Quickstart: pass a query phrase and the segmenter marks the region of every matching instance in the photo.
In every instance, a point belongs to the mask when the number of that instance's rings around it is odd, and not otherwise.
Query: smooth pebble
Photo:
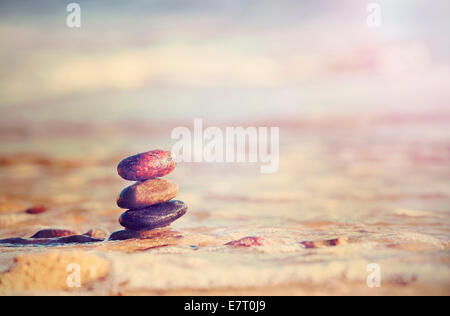
[[[158,204],[139,210],[131,210],[127,211],[120,216],[119,222],[124,227],[133,230],[147,230],[167,226],[185,214],[187,210],[187,207],[183,201],[173,200],[168,202]]]
[[[147,152],[138,154],[125,159],[120,162],[117,168],[118,173],[123,179],[133,181],[142,181],[157,177],[162,177],[173,171],[176,165],[175,161],[173,160],[170,152],[162,150],[154,150]]]
[[[120,208],[129,209],[141,209],[156,204],[166,202],[174,198],[178,193],[178,186],[176,183],[163,179],[152,179],[141,182],[138,182],[124,189],[120,194],[117,200],[117,204]]]

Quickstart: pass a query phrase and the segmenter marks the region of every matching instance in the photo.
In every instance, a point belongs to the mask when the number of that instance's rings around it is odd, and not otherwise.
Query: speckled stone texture
[[[162,150],[154,150],[147,152],[138,154],[125,159],[120,162],[117,169],[118,173],[123,179],[133,181],[142,181],[157,177],[162,177],[173,171],[176,165],[175,161],[173,160],[170,152]]]
[[[142,182],[138,182],[124,189],[120,194],[117,200],[117,204],[120,208],[129,209],[139,209],[156,204],[166,202],[174,198],[178,193],[178,186],[176,183],[163,179],[152,179]]]

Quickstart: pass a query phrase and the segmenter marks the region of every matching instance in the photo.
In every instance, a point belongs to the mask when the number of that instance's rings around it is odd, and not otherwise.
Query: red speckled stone
[[[31,207],[26,210],[26,213],[31,214],[38,214],[43,213],[47,211],[47,208],[45,206],[41,205],[39,205]]]
[[[247,236],[249,237],[245,237],[238,240],[231,241],[225,244],[226,246],[239,247],[244,247],[261,246],[263,245],[265,241],[263,238],[254,236]]]
[[[133,181],[142,181],[157,177],[162,177],[173,171],[176,165],[175,161],[172,158],[170,152],[162,150],[154,150],[147,152],[138,154],[125,159],[120,162],[117,169],[119,174],[123,179]]]

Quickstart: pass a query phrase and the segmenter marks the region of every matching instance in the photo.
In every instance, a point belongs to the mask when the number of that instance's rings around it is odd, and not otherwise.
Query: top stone
[[[172,172],[176,165],[175,161],[172,158],[170,152],[162,150],[154,150],[147,152],[138,154],[125,159],[120,162],[117,169],[119,174],[123,179],[133,181],[142,181],[157,177],[162,177]]]

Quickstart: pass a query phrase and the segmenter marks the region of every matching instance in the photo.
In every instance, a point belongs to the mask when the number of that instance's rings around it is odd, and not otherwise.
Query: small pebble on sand
[[[45,206],[41,205],[37,205],[32,207],[31,207],[26,210],[26,213],[31,214],[39,214],[43,213],[47,211],[47,208]]]
[[[37,232],[30,238],[47,238],[64,237],[74,235],[78,234],[77,233],[73,231],[60,229],[45,229]]]

